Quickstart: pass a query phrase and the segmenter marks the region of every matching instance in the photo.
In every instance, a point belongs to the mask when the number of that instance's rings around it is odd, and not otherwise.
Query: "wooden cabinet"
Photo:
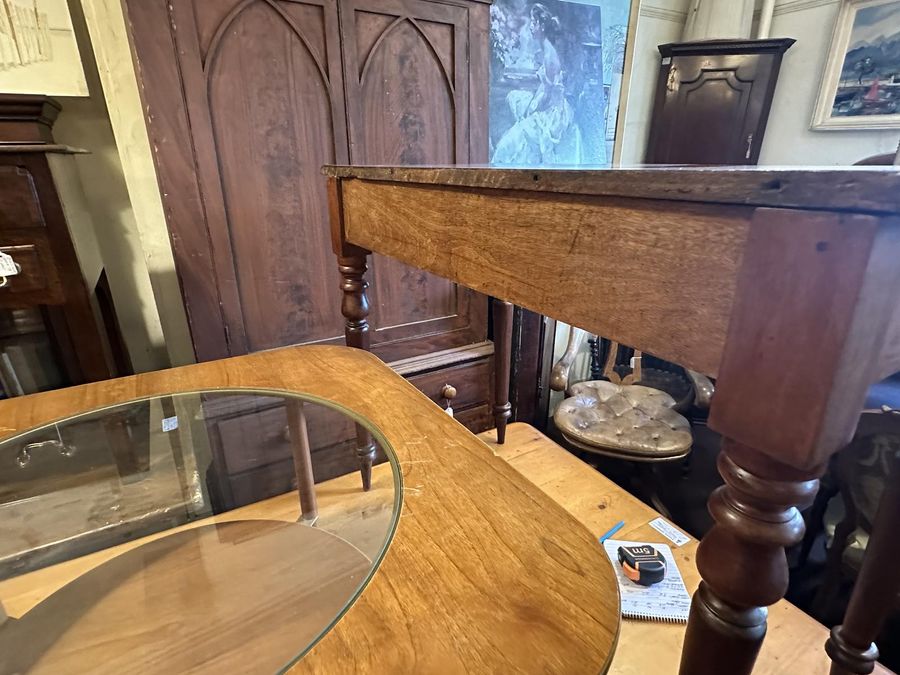
[[[326,163],[463,163],[487,160],[487,52],[488,5],[474,1],[432,2],[421,0],[127,0],[127,11],[175,254],[198,360],[206,360],[292,344],[341,341],[343,330],[338,273],[330,251],[326,188],[319,168]],[[486,341],[486,298],[388,259],[375,258],[371,276],[373,343],[376,353],[390,361]]]
[[[0,282],[0,379],[6,396],[21,395],[61,385],[101,380],[130,373],[130,365],[116,326],[98,243],[84,204],[73,158],[78,151],[52,142],[52,126],[61,108],[56,102],[44,96],[0,95],[0,251],[12,257],[20,272]]]
[[[757,163],[783,54],[794,42],[793,38],[733,41],[720,40],[660,45],[659,50],[662,57],[646,158],[648,164],[708,164],[745,165]]]
[[[174,253],[197,359],[209,360],[292,344],[343,343],[340,279],[331,249],[326,184],[320,166],[330,163],[452,164],[487,161],[488,3],[469,0],[126,0],[125,6]],[[489,428],[491,353],[487,327],[487,297],[387,258],[373,256],[369,275],[373,351],[389,363],[402,362],[404,374],[430,388],[448,383],[477,397],[453,404],[473,432]],[[268,465],[251,468],[283,482],[290,476],[287,448],[275,443]],[[252,470],[227,461],[228,448],[219,448],[220,468],[233,484],[235,505],[247,491],[236,484]],[[343,430],[330,446],[346,460],[345,470],[356,468],[352,450],[343,452],[353,430]],[[241,417],[231,410],[228,424]]]

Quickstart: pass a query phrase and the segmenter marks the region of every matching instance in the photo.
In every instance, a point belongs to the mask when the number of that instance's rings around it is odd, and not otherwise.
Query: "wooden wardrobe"
[[[340,281],[330,242],[326,184],[320,166],[330,163],[383,164],[486,163],[489,4],[462,0],[128,0],[124,1],[167,218],[197,359],[205,361],[288,345],[343,342]],[[373,256],[368,274],[373,349],[439,403],[448,384],[457,390],[453,405],[460,420],[476,432],[490,427],[492,345],[488,340],[487,297],[384,257]],[[290,459],[288,446],[273,450],[271,466]],[[353,467],[352,452],[346,453],[348,467],[335,466],[334,473]],[[278,415],[270,434],[278,439]]]

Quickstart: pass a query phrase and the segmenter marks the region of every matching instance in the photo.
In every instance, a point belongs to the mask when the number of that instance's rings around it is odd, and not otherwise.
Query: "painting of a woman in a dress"
[[[515,89],[507,94],[506,101],[516,121],[503,135],[495,147],[492,159],[493,165],[549,165],[562,163],[556,152],[563,141],[567,144],[566,161],[577,163],[580,155],[578,129],[573,123],[574,113],[565,95],[564,74],[560,58],[555,44],[559,36],[560,22],[543,4],[534,4],[530,12],[529,35],[523,36],[532,40],[534,45],[533,57],[539,84],[536,90]]]

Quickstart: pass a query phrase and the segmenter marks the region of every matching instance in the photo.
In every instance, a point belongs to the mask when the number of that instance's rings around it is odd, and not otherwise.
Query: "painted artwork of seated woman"
[[[533,165],[578,164],[581,160],[579,129],[574,122],[574,112],[565,95],[564,73],[558,52],[554,44],[559,39],[560,21],[543,4],[534,4],[530,13],[530,37],[535,49],[532,56],[539,84],[534,91],[516,89],[508,93],[506,101],[516,121],[502,136],[496,145],[491,164],[512,166]]]

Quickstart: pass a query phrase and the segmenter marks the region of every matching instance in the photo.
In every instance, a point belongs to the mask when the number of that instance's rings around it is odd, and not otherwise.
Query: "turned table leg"
[[[513,307],[511,303],[494,298],[492,307],[495,367],[493,414],[497,431],[497,438],[498,444],[504,444],[507,423],[511,415],[511,405],[509,398],[512,341]]]
[[[727,671],[731,675],[750,673],[766,632],[767,607],[782,598],[788,587],[788,568],[784,548],[799,541],[803,537],[804,523],[798,508],[810,504],[818,487],[817,472],[806,473],[778,464],[750,448],[726,439],[717,464],[726,485],[717,489],[709,499],[709,509],[716,522],[701,542],[697,554],[697,564],[703,580],[694,596],[682,656],[680,672],[684,675],[711,675]]]
[[[888,614],[895,606],[897,594],[900,589],[900,541],[896,534],[896,527],[900,520],[900,484],[895,462],[886,485],[873,526],[859,575],[856,581],[844,619],[843,624],[835,627],[826,643],[826,651],[832,660],[831,675],[865,674],[873,672],[879,653],[874,641]]]
[[[367,267],[366,261],[367,251],[353,247],[347,247],[346,255],[339,255],[338,260],[341,277],[341,288],[343,292],[342,313],[345,318],[345,341],[348,346],[365,350],[370,350],[370,340],[368,319],[369,306],[366,290],[368,285],[364,278]],[[362,478],[363,489],[367,491],[371,488],[371,474],[376,448],[369,431],[362,425],[356,424],[357,447],[356,452]]]
[[[298,487],[301,515],[300,521],[311,525],[315,523],[318,516],[313,469],[306,416],[303,402],[298,400],[288,400],[286,406],[287,411],[289,435]]]

